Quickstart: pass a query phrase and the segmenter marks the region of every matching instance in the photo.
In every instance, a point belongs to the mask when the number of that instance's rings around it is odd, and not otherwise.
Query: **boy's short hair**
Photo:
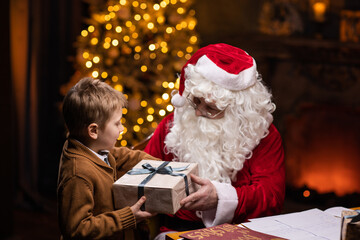
[[[70,135],[75,136],[83,136],[87,127],[92,123],[97,123],[101,129],[111,117],[114,111],[127,105],[127,101],[124,95],[107,84],[99,80],[88,77],[82,79],[74,86],[69,90],[64,99],[63,104],[63,116]]]

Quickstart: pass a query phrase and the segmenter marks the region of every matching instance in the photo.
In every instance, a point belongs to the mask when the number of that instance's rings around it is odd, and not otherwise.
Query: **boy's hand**
[[[145,211],[141,211],[140,208],[145,202],[146,201],[146,197],[144,196],[142,196],[134,205],[130,207],[136,219],[137,224],[145,219],[149,218],[156,215],[156,213],[152,213]]]

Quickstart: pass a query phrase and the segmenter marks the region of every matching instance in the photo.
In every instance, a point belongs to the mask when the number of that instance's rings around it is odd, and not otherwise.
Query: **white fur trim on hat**
[[[197,62],[195,66],[197,71],[205,78],[227,89],[232,90],[242,90],[247,88],[255,84],[256,80],[257,73],[256,68],[256,63],[253,58],[253,65],[249,68],[242,71],[237,74],[233,74],[226,71],[219,67],[205,55],[200,57]]]
[[[186,100],[184,96],[181,96],[178,92],[178,90],[173,90],[171,94],[172,95],[171,102],[175,107],[180,107],[184,106]]]

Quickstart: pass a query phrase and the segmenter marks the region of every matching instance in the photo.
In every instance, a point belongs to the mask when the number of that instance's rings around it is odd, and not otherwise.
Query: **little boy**
[[[146,201],[145,196],[132,206],[115,210],[112,191],[112,185],[120,176],[129,170],[142,159],[157,159],[141,151],[131,150],[125,147],[116,148],[115,144],[118,137],[124,129],[121,122],[122,114],[122,109],[126,104],[126,100],[123,94],[115,90],[105,83],[91,78],[83,78],[65,96],[63,104],[63,115],[69,134],[68,138],[64,145],[59,167],[58,188],[58,209],[60,230],[64,239],[131,239],[135,237],[134,230],[137,223],[154,215],[148,212],[140,210],[141,205]]]

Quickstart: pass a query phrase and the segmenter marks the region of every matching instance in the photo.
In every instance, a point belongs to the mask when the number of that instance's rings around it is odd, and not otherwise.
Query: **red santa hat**
[[[181,73],[179,91],[172,98],[171,102],[176,107],[180,107],[184,105],[185,99],[182,95],[184,90],[185,72],[188,65],[190,64],[195,66],[196,71],[206,79],[226,89],[238,91],[245,89],[255,84],[257,76],[256,65],[255,61],[251,56],[241,49],[222,43],[209,45],[198,50],[187,62],[183,67]]]

